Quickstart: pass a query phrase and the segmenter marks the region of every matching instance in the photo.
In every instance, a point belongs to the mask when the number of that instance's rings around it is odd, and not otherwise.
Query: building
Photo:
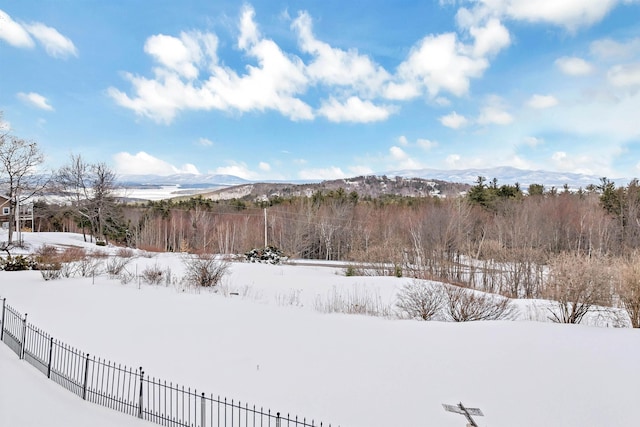
[[[33,203],[30,201],[25,201],[19,206],[20,214],[19,218],[20,226],[13,229],[33,228],[34,221],[33,212]],[[10,199],[4,195],[0,195],[0,226],[4,229],[8,229],[10,221],[14,223],[15,217],[11,213],[11,208]]]

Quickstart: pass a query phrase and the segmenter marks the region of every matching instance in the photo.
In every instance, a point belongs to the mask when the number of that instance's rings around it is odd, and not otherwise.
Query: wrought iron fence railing
[[[87,354],[56,339],[27,321],[27,314],[22,314],[6,303],[6,298],[2,298],[0,311],[0,341],[5,343],[19,357],[32,365],[49,378],[85,400],[167,427],[322,427],[324,423],[288,415],[225,398],[211,394],[200,393],[196,390],[146,375],[142,367],[132,368]]]

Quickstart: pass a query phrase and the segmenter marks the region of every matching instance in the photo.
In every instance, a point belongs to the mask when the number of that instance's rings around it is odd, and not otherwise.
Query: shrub
[[[105,266],[107,273],[112,277],[119,276],[124,271],[126,266],[131,260],[131,258],[122,258],[115,256],[108,259]]]
[[[21,255],[15,256],[8,256],[7,258],[0,261],[0,270],[9,271],[19,271],[30,270],[34,268],[36,264],[33,260],[28,257]]]
[[[405,284],[398,294],[396,305],[400,312],[401,316],[415,319],[426,320],[430,320],[436,316],[441,311],[444,300],[443,290],[423,281],[416,280],[411,283]]]
[[[168,267],[164,270],[157,264],[153,266],[147,266],[141,273],[140,277],[141,281],[147,284],[152,285],[159,285],[163,283],[167,284],[167,285],[171,283],[171,271]]]
[[[448,319],[456,322],[509,319],[513,317],[515,309],[510,299],[499,295],[483,293],[460,287],[451,285],[445,286],[445,315]]]
[[[259,249],[255,248],[245,254],[247,261],[252,262],[256,262],[274,264],[280,264],[285,258],[283,252],[277,248],[272,246],[268,246],[263,249]]]
[[[116,252],[116,256],[123,258],[132,258],[135,256],[135,252],[132,249],[128,248],[119,248]]]
[[[200,254],[196,255],[185,255],[183,258],[183,263],[185,267],[185,276],[183,280],[188,284],[199,287],[214,287],[219,284],[224,276],[227,272],[230,264],[228,262],[218,260],[214,255],[208,254]]]

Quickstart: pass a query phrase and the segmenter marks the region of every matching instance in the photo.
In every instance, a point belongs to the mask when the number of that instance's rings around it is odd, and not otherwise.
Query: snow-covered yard
[[[334,297],[360,293],[390,307],[398,290],[412,279],[383,277],[345,277],[341,268],[333,266],[232,264],[219,292],[187,289],[180,285],[150,286],[134,280],[126,284],[104,276],[44,281],[39,271],[0,272],[0,295],[19,311],[28,313],[28,320],[63,341],[88,352],[133,367],[142,366],[147,374],[214,394],[345,427],[434,426],[461,426],[467,421],[461,416],[443,411],[442,403],[480,407],[486,416],[475,419],[480,426],[637,426],[635,404],[640,375],[640,330],[533,322],[536,305],[520,302],[521,320],[459,323],[426,322],[320,312],[315,308]],[[44,425],[32,420],[38,411],[51,411],[47,425],[142,425],[140,420],[85,402],[48,380],[25,362],[20,362],[5,346],[0,346],[0,425]],[[137,256],[128,263],[127,270],[140,273],[148,266],[169,267],[176,278],[183,267],[179,254],[157,254],[151,257]],[[35,249],[43,243],[84,246],[81,235],[25,232],[25,240]],[[64,407],[65,411],[49,410],[52,402]]]

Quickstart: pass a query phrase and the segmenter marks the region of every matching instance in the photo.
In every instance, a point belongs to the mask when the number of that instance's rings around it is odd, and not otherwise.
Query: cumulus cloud
[[[481,109],[480,114],[478,117],[477,122],[482,125],[494,124],[499,125],[507,125],[513,122],[513,117],[509,112],[505,111],[503,107],[499,105],[487,105]]]
[[[144,47],[144,51],[151,56],[161,65],[187,79],[194,79],[198,77],[199,71],[199,66],[205,64],[215,64],[217,60],[216,53],[218,42],[217,37],[213,34],[201,33],[199,32],[187,33],[182,32],[179,38],[161,34],[152,36],[147,39]]]
[[[558,99],[551,95],[543,95],[535,94],[527,101],[526,105],[531,108],[538,109],[545,109],[553,107],[558,105]]]
[[[353,176],[364,176],[373,174],[374,172],[371,168],[367,166],[357,165],[356,166],[352,166],[348,167],[348,169]]]
[[[248,180],[257,179],[259,175],[255,172],[251,170],[246,163],[242,162],[230,161],[227,166],[218,167],[212,172],[216,174],[236,176]]]
[[[427,139],[418,139],[416,142],[417,145],[423,149],[427,151],[432,149],[438,146],[438,144],[436,141],[432,141]]]
[[[416,169],[421,168],[421,164],[417,161],[412,158],[401,148],[396,146],[392,146],[389,151],[391,157],[395,163],[394,167],[401,169]]]
[[[70,56],[78,56],[78,52],[73,42],[68,38],[64,36],[55,29],[40,23],[35,23],[25,26],[26,30],[41,44],[42,44],[49,55],[56,58],[66,58]]]
[[[633,63],[635,64],[621,65],[617,65],[609,69],[607,75],[608,82],[614,86],[624,88],[636,88],[640,87],[640,63]]]
[[[170,43],[175,50],[172,54],[161,53],[161,49],[151,49],[160,64],[154,71],[154,78],[139,77],[128,73],[124,76],[132,84],[134,95],[130,96],[112,86],[107,93],[120,105],[159,122],[170,123],[180,110],[233,110],[242,112],[274,110],[293,120],[304,120],[314,118],[311,107],[296,97],[307,89],[308,78],[304,72],[304,65],[300,59],[286,54],[274,41],[261,37],[253,20],[254,10],[246,5],[242,12],[238,45],[246,55],[256,61],[258,65],[247,65],[245,74],[240,75],[230,68],[215,63],[216,35],[198,32],[196,36],[182,35],[178,44],[176,39],[163,38],[155,39],[150,45]],[[193,81],[197,73],[195,68],[201,68],[208,65],[209,77],[203,80]],[[203,64],[193,60],[200,59]]]
[[[382,67],[365,55],[359,54],[357,50],[353,49],[347,51],[332,47],[328,44],[317,39],[314,35],[312,29],[312,20],[308,13],[302,12],[292,24],[292,28],[297,32],[301,51],[313,55],[313,60],[307,65],[305,71],[313,81],[328,85],[346,87],[354,91],[361,96],[373,96],[379,92],[381,87],[390,77],[389,73]]]
[[[471,78],[479,78],[488,66],[487,58],[475,57],[468,54],[468,47],[459,41],[455,33],[447,33],[439,35],[431,35],[424,38],[412,48],[407,59],[398,68],[398,78],[406,84],[410,83],[414,85],[416,93],[421,93],[421,88],[425,87],[429,95],[434,98],[444,90],[456,96],[462,96],[468,92]]]
[[[214,144],[211,140],[207,138],[202,137],[198,139],[198,144],[202,146],[211,146]]]
[[[259,169],[263,171],[268,172],[271,170],[271,166],[269,163],[265,162],[259,162],[259,166],[258,164]]]
[[[298,173],[299,179],[310,180],[328,180],[344,178],[347,176],[339,167],[330,167],[328,168],[323,168],[302,170]]]
[[[511,44],[511,40],[509,32],[498,19],[494,18],[489,20],[484,26],[473,26],[468,30],[475,40],[473,47],[473,55],[476,57],[483,57],[489,55],[494,55]]]
[[[405,146],[409,145],[409,142],[405,135],[401,135],[403,136],[398,137],[398,142],[401,146]]]
[[[115,165],[114,168],[117,174],[151,174],[164,176],[179,173],[184,173],[199,174],[198,168],[191,164],[186,164],[179,168],[165,161],[151,155],[142,151],[135,154],[131,154],[127,152],[121,152],[114,155],[113,157]]]
[[[0,39],[17,48],[32,48],[35,46],[34,37],[44,48],[48,55],[57,58],[66,58],[70,56],[78,56],[78,51],[72,41],[54,28],[48,26],[42,23],[36,22],[29,24],[25,24],[14,21],[6,12],[0,9]]]
[[[575,57],[561,57],[555,61],[556,66],[565,74],[573,76],[582,76],[590,74],[593,72],[593,66],[588,62],[581,58]]]
[[[439,120],[442,125],[453,129],[457,129],[461,128],[465,126],[469,123],[468,119],[462,115],[458,115],[455,111],[447,115],[440,117]]]
[[[20,100],[27,104],[40,109],[50,111],[54,111],[53,107],[49,103],[46,97],[34,92],[26,93],[21,92],[16,95]]]
[[[36,45],[33,40],[25,28],[20,24],[16,22],[4,11],[0,10],[0,39],[15,47],[22,48],[32,48]]]
[[[365,123],[385,120],[395,111],[395,107],[386,105],[378,106],[369,101],[364,101],[355,96],[351,96],[343,103],[332,97],[328,100],[324,101],[318,112],[319,115],[325,117],[332,122],[356,122]]]
[[[591,43],[590,48],[591,54],[599,58],[607,60],[627,60],[634,57],[640,53],[640,38],[634,38],[625,42],[621,42],[610,38],[604,38],[606,39],[597,40]]]
[[[532,147],[536,147],[544,143],[545,142],[541,139],[536,137],[528,136],[530,137],[525,137],[523,140],[523,144]]]
[[[617,5],[627,0],[565,0],[561,1],[553,0],[478,0],[470,10],[463,8],[466,13],[466,20],[474,19],[479,20],[484,19],[488,16],[499,16],[507,19],[538,23],[548,23],[562,27],[570,31],[574,31],[581,27],[593,25],[601,20]]]

